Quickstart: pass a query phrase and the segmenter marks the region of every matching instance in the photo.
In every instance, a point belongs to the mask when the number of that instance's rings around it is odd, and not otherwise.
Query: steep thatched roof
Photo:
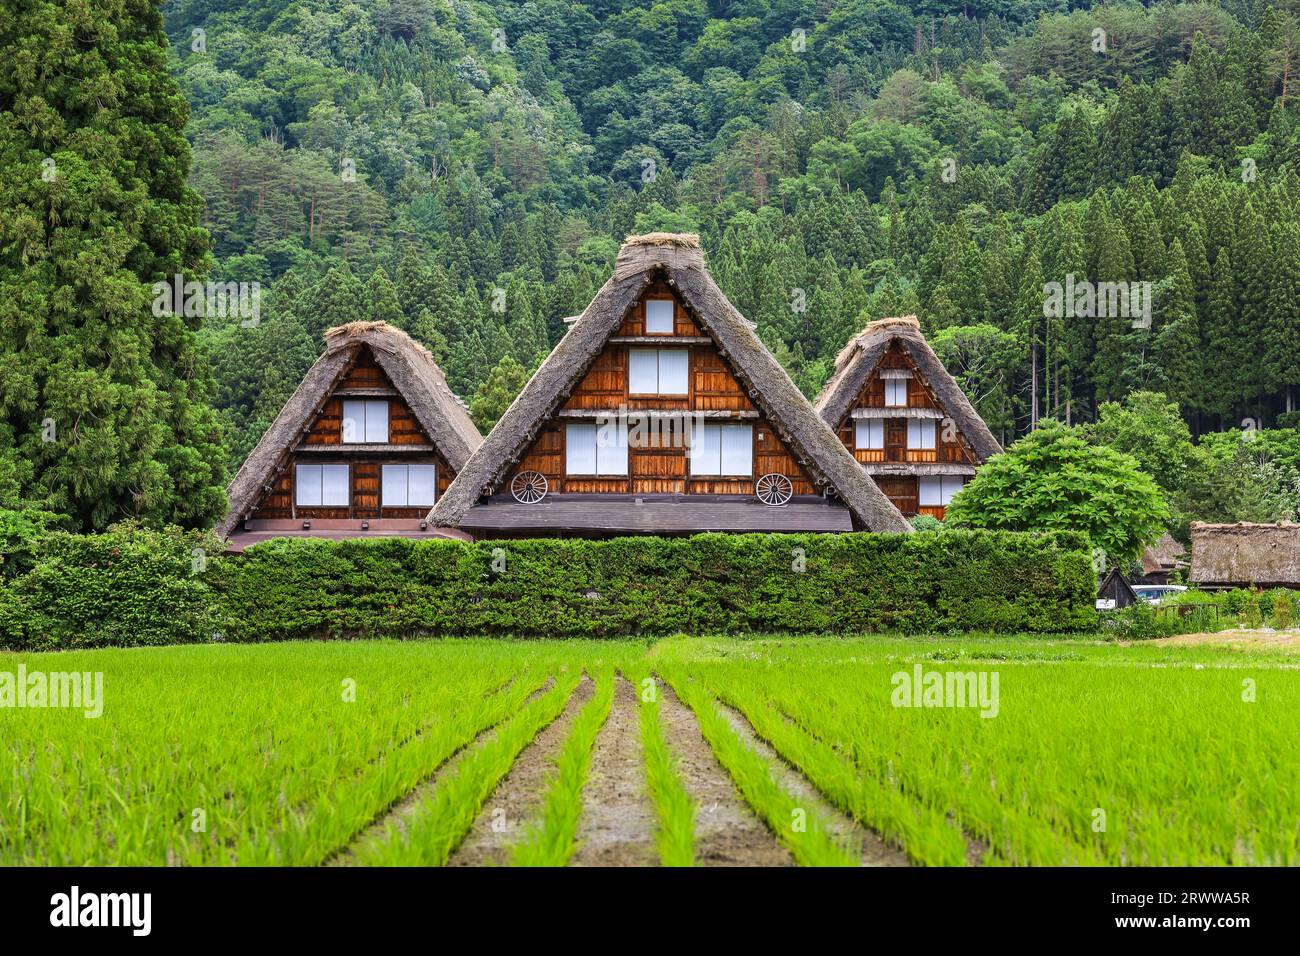
[[[708,273],[697,236],[659,233],[628,238],[619,253],[613,274],[559,342],[432,510],[429,521],[440,526],[456,527],[482,495],[493,494],[540,429],[579,382],[649,284],[658,276],[672,284],[693,316],[732,365],[765,415],[823,488],[832,489],[868,529],[908,532],[910,526],[817,415],[787,374],[754,333],[754,327],[729,302]]]
[[[1215,524],[1193,523],[1191,527],[1192,559],[1189,579],[1193,584],[1214,585],[1270,586],[1277,585],[1300,587],[1300,524],[1288,523],[1266,524]]]
[[[383,322],[354,322],[327,330],[325,352],[317,359],[226,489],[231,509],[216,529],[221,536],[229,535],[265,493],[278,463],[295,445],[302,431],[315,417],[362,346],[369,346],[377,364],[383,369],[448,464],[459,473],[483,440],[464,406],[448,386],[444,374],[429,351],[404,332]]]
[[[925,339],[915,315],[872,321],[841,350],[836,359],[835,372],[818,397],[815,406],[818,413],[833,429],[839,427],[868,379],[892,343],[896,341],[901,344],[981,462],[1003,450],[961,389]]]
[[[1145,549],[1140,560],[1145,574],[1151,574],[1159,572],[1172,570],[1180,565],[1185,564],[1184,557],[1186,552],[1182,545],[1166,531],[1153,545]]]

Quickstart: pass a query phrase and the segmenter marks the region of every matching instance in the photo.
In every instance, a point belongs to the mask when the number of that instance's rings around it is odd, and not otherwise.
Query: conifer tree
[[[161,16],[150,2],[90,0],[77,5],[36,2],[7,6],[0,18],[0,446],[15,450],[4,467],[23,498],[69,516],[73,525],[92,530],[131,516],[153,523],[208,524],[224,511],[224,446],[218,420],[209,405],[215,387],[209,364],[195,337],[207,303],[175,313],[154,289],[154,283],[205,279],[207,235],[200,225],[201,200],[186,184],[192,155],[183,133],[189,110],[168,70]]]
[[[478,389],[469,405],[470,414],[480,429],[485,433],[491,430],[528,381],[528,372],[508,353],[491,371]]]

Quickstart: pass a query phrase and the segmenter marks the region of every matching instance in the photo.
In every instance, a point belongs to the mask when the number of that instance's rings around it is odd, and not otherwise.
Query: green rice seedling
[[[695,865],[695,833],[696,807],[685,787],[678,771],[677,762],[668,745],[660,710],[658,689],[656,684],[654,694],[641,693],[639,711],[639,728],[644,757],[647,788],[657,819],[655,841],[662,865],[672,867],[689,867]],[[653,678],[643,670],[634,676],[634,684],[644,689]]]
[[[430,796],[415,807],[403,826],[391,823],[382,838],[359,845],[355,858],[364,865],[442,866],[468,832],[482,807],[513,764],[518,755],[542,728],[558,717],[565,707],[579,680],[579,675],[571,674],[558,681],[555,688],[533,701],[489,739],[467,753],[451,772],[449,778],[438,785]]]
[[[778,784],[767,761],[748,747],[716,708],[713,697],[702,687],[691,682],[682,672],[662,674],[679,696],[694,712],[702,732],[718,760],[729,773],[746,800],[782,843],[788,847],[799,864],[807,866],[858,866],[859,852],[840,845],[812,807],[802,806],[799,800]]]
[[[974,861],[965,837],[988,864],[1299,864],[1300,852],[1292,795],[1300,791],[1300,650],[1276,640],[1257,648],[958,634],[944,637],[677,638],[655,642],[463,640],[214,645],[0,654],[0,676],[19,670],[103,674],[102,715],[91,718],[72,708],[0,706],[0,865],[313,865],[368,846],[369,862],[436,862],[445,859],[524,745],[561,709],[582,670],[643,675],[653,668],[678,687],[744,795],[805,863],[831,838],[788,832],[790,799],[713,705],[715,697],[732,707],[833,805],[899,843],[916,862],[947,865]],[[664,863],[689,861],[693,814],[658,727],[659,709],[642,700],[639,719],[660,855]],[[987,719],[971,708],[894,706],[891,681],[921,664],[925,671],[998,673],[1001,705]],[[438,782],[415,813],[424,830],[376,840],[369,828],[430,779]]]
[[[609,715],[615,691],[615,675],[612,668],[604,668],[594,675],[596,691],[575,719],[556,763],[555,773],[549,778],[540,816],[526,830],[520,841],[510,849],[511,866],[550,867],[566,866],[577,848],[575,840],[582,809],[582,790],[586,781],[596,737]]]
[[[811,735],[757,694],[752,686],[743,688],[734,685],[712,688],[723,701],[739,710],[760,737],[772,746],[780,756],[801,772],[832,804],[901,847],[909,848],[918,862],[930,865],[961,865],[965,860],[967,845],[961,831],[950,818],[930,807],[909,799],[899,791],[866,774],[822,740]]]

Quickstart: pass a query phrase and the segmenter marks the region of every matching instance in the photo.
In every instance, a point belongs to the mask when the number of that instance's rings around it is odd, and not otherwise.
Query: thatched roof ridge
[[[836,359],[836,371],[820,393],[815,404],[816,411],[831,428],[838,428],[867,381],[892,342],[899,341],[926,380],[946,412],[951,417],[981,463],[1003,450],[960,387],[925,339],[916,316],[901,316],[872,321],[843,348]]]
[[[228,486],[229,512],[216,529],[222,536],[229,535],[262,497],[277,465],[294,445],[362,347],[368,345],[378,365],[384,370],[448,464],[459,473],[483,440],[462,402],[451,390],[440,367],[428,350],[405,332],[382,322],[354,322],[329,329],[325,334],[326,349],[309,370]]]
[[[623,244],[624,249],[631,246],[651,246],[696,249],[701,248],[699,235],[694,233],[679,233],[653,232],[640,235],[628,235]]]
[[[1191,525],[1192,559],[1189,581],[1194,584],[1249,585],[1267,586],[1280,585],[1300,587],[1300,524],[1285,522],[1271,524],[1259,523],[1213,524],[1196,522]]]
[[[699,323],[722,350],[750,388],[753,399],[814,476],[834,490],[867,529],[907,532],[911,527],[824,423],[819,419],[793,381],[710,277],[696,236],[655,235],[630,238],[620,250],[613,273],[523,389],[430,513],[432,524],[456,527],[482,495],[496,492],[511,467],[526,450],[540,428],[582,378],[647,286],[658,276],[671,283]]]

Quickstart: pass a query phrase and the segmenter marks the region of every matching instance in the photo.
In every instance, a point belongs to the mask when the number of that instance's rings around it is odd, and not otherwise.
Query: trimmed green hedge
[[[200,570],[194,564],[195,537],[135,531],[133,535],[55,536],[34,570],[14,581],[13,599],[0,599],[0,646],[58,647],[341,637],[408,637],[424,635],[504,635],[584,637],[686,633],[1053,632],[1096,629],[1095,578],[1086,541],[1078,535],[964,531],[910,534],[702,535],[691,538],[560,539],[466,543],[441,539],[272,540],[237,556],[208,557]]]
[[[560,539],[469,543],[440,540],[279,540],[265,543],[214,570],[211,582],[226,613],[226,636],[236,641],[330,636],[409,636],[415,634],[512,634],[575,637],[686,633],[899,631],[909,633],[978,630],[1013,632],[1096,629],[1095,576],[1083,538],[984,532],[945,532],[904,535],[702,535],[691,538]]]
[[[176,529],[160,532],[127,525],[94,536],[54,532],[43,537],[28,558],[29,571],[0,578],[0,648],[45,650],[78,647],[156,645],[212,640],[223,617],[206,575],[222,545],[214,539]],[[0,563],[13,567],[13,551],[20,547],[30,548],[30,542],[11,542],[0,555]]]

